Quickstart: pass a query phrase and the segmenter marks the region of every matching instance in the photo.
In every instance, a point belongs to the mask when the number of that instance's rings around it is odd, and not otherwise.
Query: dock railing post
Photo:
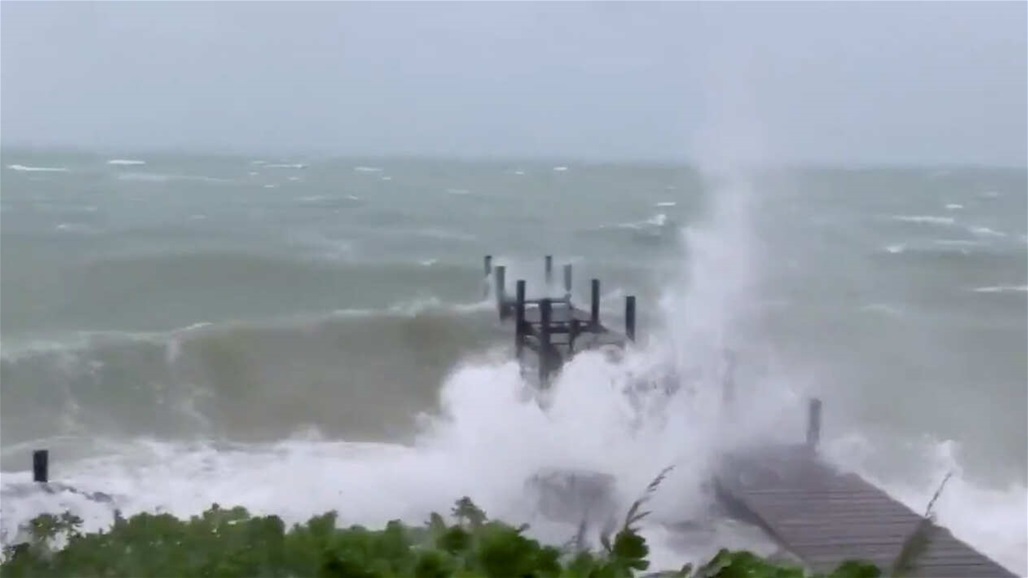
[[[547,289],[549,289],[552,282],[552,274],[553,260],[552,255],[545,255],[545,282],[547,286]]]
[[[565,294],[564,296],[569,305],[571,300],[572,282],[572,264],[568,263],[563,266],[563,277]]]
[[[501,265],[494,268],[494,285],[495,293],[500,319],[502,320],[506,318],[505,287],[505,277],[506,267]]]
[[[551,362],[551,344],[550,327],[552,307],[550,298],[544,298],[539,302],[540,312],[539,357],[539,376],[540,386],[544,387],[548,386]]]
[[[599,279],[591,279],[591,293],[590,316],[590,323],[593,330],[599,327],[600,285]]]
[[[516,359],[521,360],[525,341],[525,304],[526,284],[525,280],[518,280],[516,284],[515,323],[515,351]]]
[[[627,338],[634,343],[636,334],[636,300],[635,296],[626,296],[625,308],[625,329]]]
[[[822,419],[822,403],[820,399],[816,398],[809,399],[806,440],[806,444],[811,450],[815,450],[819,443],[821,435]]]
[[[483,299],[488,298],[489,286],[488,282],[490,277],[492,273],[492,256],[487,254],[484,258],[484,272],[483,295]]]
[[[49,481],[49,475],[48,464],[49,452],[45,449],[33,451],[33,482],[46,483]]]

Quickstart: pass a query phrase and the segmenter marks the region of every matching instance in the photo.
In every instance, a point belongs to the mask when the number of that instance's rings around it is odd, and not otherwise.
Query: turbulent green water
[[[444,411],[454,421],[432,448],[454,447],[523,410],[484,399],[506,371],[483,358],[510,341],[483,295],[482,256],[488,253],[539,288],[544,253],[575,264],[576,293],[584,296],[590,276],[603,279],[606,316],[618,326],[622,295],[639,295],[643,355],[705,368],[719,347],[737,349],[744,369],[739,387],[757,399],[795,400],[814,392],[826,399],[826,448],[835,459],[878,480],[907,502],[919,503],[950,468],[961,474],[943,509],[943,521],[1015,569],[1024,571],[1028,403],[1028,297],[1028,178],[1024,169],[904,168],[770,171],[750,176],[742,193],[686,167],[601,164],[142,156],[138,159],[4,151],[0,205],[0,311],[3,465],[6,489],[28,465],[27,450],[44,445],[57,449],[67,478],[122,489],[128,504],[188,509],[230,488],[228,481],[205,494],[188,482],[208,467],[247,483],[241,496],[266,507],[326,509],[317,499],[298,507],[273,489],[286,482],[258,457],[265,450],[311,459],[329,443],[382,442],[382,456],[340,459],[360,471],[426,433],[422,415]],[[5,525],[34,510],[8,495],[4,504]],[[566,423],[605,424],[582,402]],[[566,457],[589,443],[563,431]],[[433,497],[449,504],[451,487],[441,483]],[[466,416],[495,409],[489,425]],[[151,487],[157,477],[170,485],[163,496]],[[458,452],[462,468],[475,467],[471,455]],[[785,411],[772,403],[754,412]]]

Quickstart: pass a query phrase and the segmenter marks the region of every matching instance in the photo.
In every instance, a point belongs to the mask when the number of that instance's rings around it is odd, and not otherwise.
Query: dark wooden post
[[[517,280],[516,287],[515,318],[516,327],[515,330],[515,348],[516,359],[521,360],[524,347],[526,327],[525,326],[525,304],[526,282],[523,280]]]
[[[564,282],[565,298],[568,302],[570,304],[571,293],[572,289],[572,264],[565,264],[563,268],[563,278]]]
[[[551,362],[551,339],[550,330],[552,307],[550,299],[544,298],[539,302],[540,312],[539,357],[539,377],[540,385],[544,387],[549,386],[549,378]]]
[[[636,334],[636,300],[635,296],[627,296],[625,306],[625,328],[628,339],[634,342]]]
[[[552,281],[552,268],[553,262],[552,255],[545,255],[545,281],[548,288]]]
[[[574,317],[573,308],[570,312],[572,316],[569,323],[568,342],[568,352],[569,358],[575,352],[574,347],[575,341],[580,331],[580,321]]]
[[[819,443],[821,435],[822,411],[822,403],[820,399],[816,398],[812,398],[809,402],[808,411],[808,417],[806,441],[807,445],[810,449],[816,449]]]
[[[484,293],[483,298],[488,298],[488,280],[492,272],[492,256],[487,254],[484,258],[484,277],[485,281],[483,285],[484,289],[483,288]]]
[[[506,318],[505,287],[505,266],[496,266],[494,270],[494,286],[496,299],[501,321]]]
[[[48,468],[48,450],[43,449],[33,451],[33,478],[34,482],[46,483],[49,481]]]
[[[599,325],[600,288],[600,280],[594,278],[591,282],[591,298],[590,321],[591,325],[595,330]]]

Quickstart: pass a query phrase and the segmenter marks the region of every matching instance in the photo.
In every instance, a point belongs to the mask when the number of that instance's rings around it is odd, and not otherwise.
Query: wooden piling
[[[484,264],[483,299],[488,298],[489,288],[489,279],[491,275],[492,271],[492,256],[487,254],[484,258]]]
[[[552,283],[552,270],[553,262],[552,255],[545,255],[545,281],[548,288]]]
[[[565,299],[570,303],[571,294],[572,288],[572,264],[565,264],[563,267],[563,276],[565,295]]]
[[[590,323],[593,328],[599,327],[600,323],[599,317],[600,295],[600,280],[594,278],[591,282],[591,292],[590,315]]]
[[[497,305],[499,311],[500,319],[502,320],[506,318],[505,281],[505,277],[506,267],[501,265],[494,268],[494,286]]]
[[[48,461],[49,455],[48,450],[43,449],[33,451],[33,481],[40,483],[47,483],[49,480]]]
[[[819,443],[821,435],[822,413],[822,403],[820,399],[816,398],[812,398],[809,402],[808,409],[808,415],[806,441],[807,447],[811,449],[816,449]]]
[[[550,370],[552,363],[551,357],[552,353],[551,349],[551,324],[552,304],[549,298],[544,298],[539,302],[540,312],[539,351],[539,382],[542,387],[548,386]]]
[[[518,280],[516,284],[515,323],[515,353],[517,360],[521,360],[525,342],[525,304],[526,284],[525,280]]]
[[[627,296],[625,304],[625,336],[631,341],[635,342],[636,316],[636,300],[635,296]]]
[[[581,332],[581,326],[580,321],[572,316],[572,318],[569,323],[568,332],[568,356],[574,354],[575,350],[575,340]]]

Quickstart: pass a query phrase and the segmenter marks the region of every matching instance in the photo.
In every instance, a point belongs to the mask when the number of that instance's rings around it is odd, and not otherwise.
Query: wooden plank
[[[551,311],[551,323],[568,324],[571,319],[575,319],[587,325],[590,320],[590,315],[589,313],[573,307],[568,307],[565,303],[554,302]],[[539,324],[541,321],[540,309],[537,307],[526,308],[525,315],[526,322],[533,324]]]
[[[822,461],[809,448],[795,446],[730,457],[718,477],[719,489],[734,506],[767,531],[788,550],[818,572],[829,572],[848,559],[865,560],[887,568],[899,554],[903,544],[921,523],[921,516],[853,473],[839,472]],[[936,526],[914,576],[941,578],[946,576],[1005,578],[1015,576],[998,564],[957,539],[946,529]]]

